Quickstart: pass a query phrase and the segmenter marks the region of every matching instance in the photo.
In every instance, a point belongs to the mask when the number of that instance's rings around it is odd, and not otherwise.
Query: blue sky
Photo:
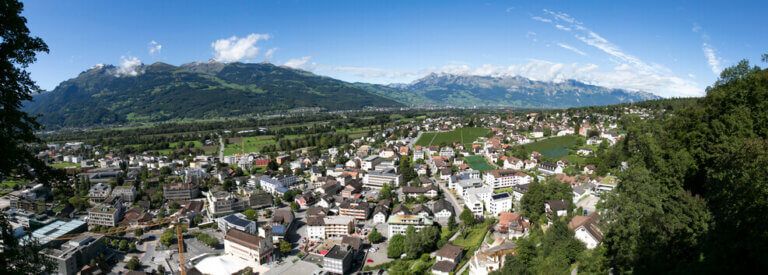
[[[159,61],[177,65],[194,61],[251,62],[265,61],[307,70],[345,80],[378,83],[410,82],[431,72],[485,75],[520,75],[539,80],[556,81],[575,79],[603,86],[647,91],[664,96],[699,96],[716,78],[716,72],[745,58],[757,63],[761,54],[768,51],[768,41],[763,20],[768,3],[763,1],[463,1],[356,1],[25,1],[24,15],[33,34],[42,37],[49,45],[51,53],[39,56],[38,62],[30,67],[33,77],[43,89],[52,89],[59,83],[97,64],[115,64],[130,72],[140,63],[149,64]]]

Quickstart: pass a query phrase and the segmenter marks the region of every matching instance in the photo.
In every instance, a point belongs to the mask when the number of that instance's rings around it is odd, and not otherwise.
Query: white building
[[[513,202],[513,198],[510,193],[501,193],[499,194],[495,194],[491,196],[487,203],[487,209],[492,215],[496,216],[503,212],[510,211],[512,208]]]
[[[505,188],[530,183],[532,179],[532,177],[522,172],[514,170],[505,169],[503,170],[489,170],[484,173],[484,182],[488,185],[495,189]]]
[[[377,170],[369,171],[363,178],[363,182],[364,186],[375,189],[381,189],[385,183],[395,187],[399,186],[402,180],[402,176],[396,173],[395,173],[394,169],[383,171],[375,171]]]
[[[432,219],[423,216],[415,215],[409,215],[405,214],[403,215],[391,215],[387,221],[389,238],[397,234],[404,234],[409,226],[413,226],[417,231],[425,227],[433,225]]]
[[[226,216],[217,219],[219,229],[223,232],[227,232],[228,230],[233,228],[242,231],[246,232],[250,234],[256,234],[257,230],[255,222],[247,219],[245,215],[241,213],[237,213]]]

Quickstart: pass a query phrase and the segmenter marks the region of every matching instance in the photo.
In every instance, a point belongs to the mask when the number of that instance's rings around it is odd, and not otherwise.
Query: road
[[[447,187],[447,182],[441,181],[443,180],[438,180],[438,185],[443,193],[444,194],[445,194],[448,199],[449,202],[453,205],[454,209],[454,214],[458,223],[461,223],[461,220],[457,218],[460,214],[463,209],[462,205],[458,203],[458,201],[454,195]]]
[[[219,160],[222,161],[224,157],[224,151],[225,147],[223,138],[219,133],[219,150],[218,157],[219,155]]]

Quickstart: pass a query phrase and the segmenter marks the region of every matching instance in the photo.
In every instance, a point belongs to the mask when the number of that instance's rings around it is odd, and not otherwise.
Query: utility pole
[[[182,232],[182,228],[180,223],[177,223],[176,225],[177,241],[178,245],[179,263],[179,268],[181,275],[186,275],[186,270],[183,252],[184,250],[183,237]]]

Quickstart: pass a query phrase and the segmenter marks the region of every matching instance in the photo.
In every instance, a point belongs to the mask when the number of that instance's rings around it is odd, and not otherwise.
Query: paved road
[[[222,161],[224,157],[224,149],[225,149],[223,137],[220,134],[219,137],[219,150],[218,157],[219,155],[219,160]]]
[[[447,187],[447,182],[443,182],[442,180],[438,180],[438,185],[442,191],[446,196],[447,197],[449,202],[453,205],[454,209],[454,214],[458,223],[461,223],[461,221],[458,217],[463,209],[463,205],[461,205],[458,201],[458,200],[454,195]]]

